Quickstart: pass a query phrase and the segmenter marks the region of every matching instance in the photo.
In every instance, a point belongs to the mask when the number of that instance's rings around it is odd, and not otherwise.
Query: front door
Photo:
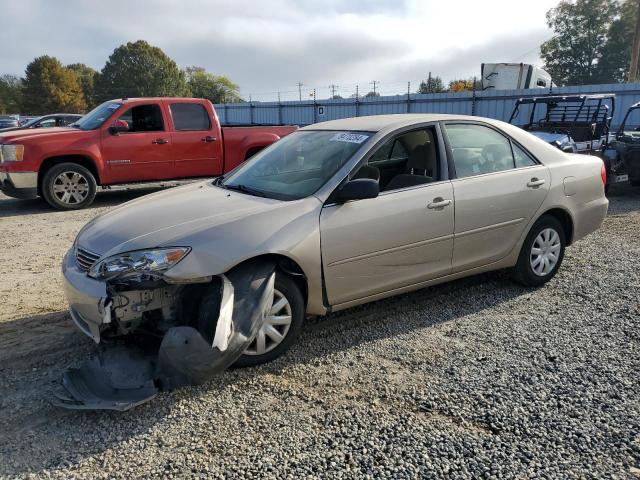
[[[321,213],[320,223],[323,265],[329,304],[337,305],[433,279],[450,273],[453,248],[454,208],[453,186],[447,179],[438,135],[432,125],[400,133],[390,138],[368,157],[366,165],[351,174],[350,178],[366,178],[378,180],[381,192],[377,198],[325,205]]]
[[[549,190],[550,176],[548,169],[537,162],[516,143],[491,127],[472,123],[446,123],[445,128],[452,154],[457,177],[452,181],[455,199],[455,231],[453,261],[453,273],[493,263],[505,257],[512,251],[530,220],[540,207]]]
[[[102,141],[102,155],[109,172],[109,183],[131,182],[175,178],[171,138],[165,127],[166,123],[163,116],[162,110],[159,104],[135,105],[128,109],[115,121],[114,125],[125,130],[114,135],[104,130]]]
[[[454,212],[452,184],[448,181],[382,193],[376,198],[323,207],[320,220],[322,259],[329,303],[335,305],[446,275],[450,272],[453,244]],[[435,202],[443,202],[444,206],[432,208]]]
[[[213,123],[203,105],[199,103],[179,102],[181,103],[170,103],[169,108],[173,124],[172,140],[174,149],[176,153],[175,164],[176,176],[181,178],[213,176],[222,172],[222,141],[213,130]]]

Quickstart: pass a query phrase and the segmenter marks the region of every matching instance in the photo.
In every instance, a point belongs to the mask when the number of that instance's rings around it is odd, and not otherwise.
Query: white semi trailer
[[[541,68],[534,65],[522,63],[483,63],[481,66],[482,90],[492,89],[499,90],[511,89],[548,88],[552,85],[551,75]]]

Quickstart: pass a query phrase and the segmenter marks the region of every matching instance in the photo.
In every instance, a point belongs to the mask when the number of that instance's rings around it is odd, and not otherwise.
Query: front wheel
[[[526,286],[541,286],[555,276],[563,260],[566,242],[565,232],[561,224],[555,217],[544,215],[535,222],[526,238],[521,250],[518,261],[514,270],[514,278],[520,283]]]
[[[48,170],[44,176],[41,187],[42,191],[42,195],[49,205],[59,210],[69,210],[85,208],[91,204],[95,198],[97,187],[96,181],[92,173],[86,168],[80,165],[73,163],[61,163]]]
[[[287,276],[277,272],[274,289],[274,300],[269,312],[265,317],[256,337],[234,364],[234,366],[243,367],[258,365],[272,361],[290,348],[298,336],[304,323],[305,309],[303,297],[297,285]]]

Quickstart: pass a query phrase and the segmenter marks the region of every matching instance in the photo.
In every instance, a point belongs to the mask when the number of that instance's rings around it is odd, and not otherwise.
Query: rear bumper
[[[38,178],[38,172],[10,172],[0,170],[0,191],[9,196],[21,199],[30,199],[37,198],[38,194],[37,184]]]
[[[578,240],[599,229],[605,219],[607,212],[609,203],[606,197],[602,197],[585,204],[576,213],[574,221],[575,223],[573,239],[574,241]]]
[[[85,334],[91,338],[99,344],[101,326],[111,321],[110,308],[104,306],[108,303],[106,284],[91,278],[77,268],[73,248],[65,256],[62,267],[63,277],[63,287],[69,306],[70,315],[75,325]]]

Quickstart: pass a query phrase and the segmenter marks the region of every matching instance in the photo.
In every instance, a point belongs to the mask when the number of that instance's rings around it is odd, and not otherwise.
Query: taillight
[[[601,178],[604,186],[605,185],[606,187],[607,179],[607,174],[604,162],[603,161],[601,168]]]

